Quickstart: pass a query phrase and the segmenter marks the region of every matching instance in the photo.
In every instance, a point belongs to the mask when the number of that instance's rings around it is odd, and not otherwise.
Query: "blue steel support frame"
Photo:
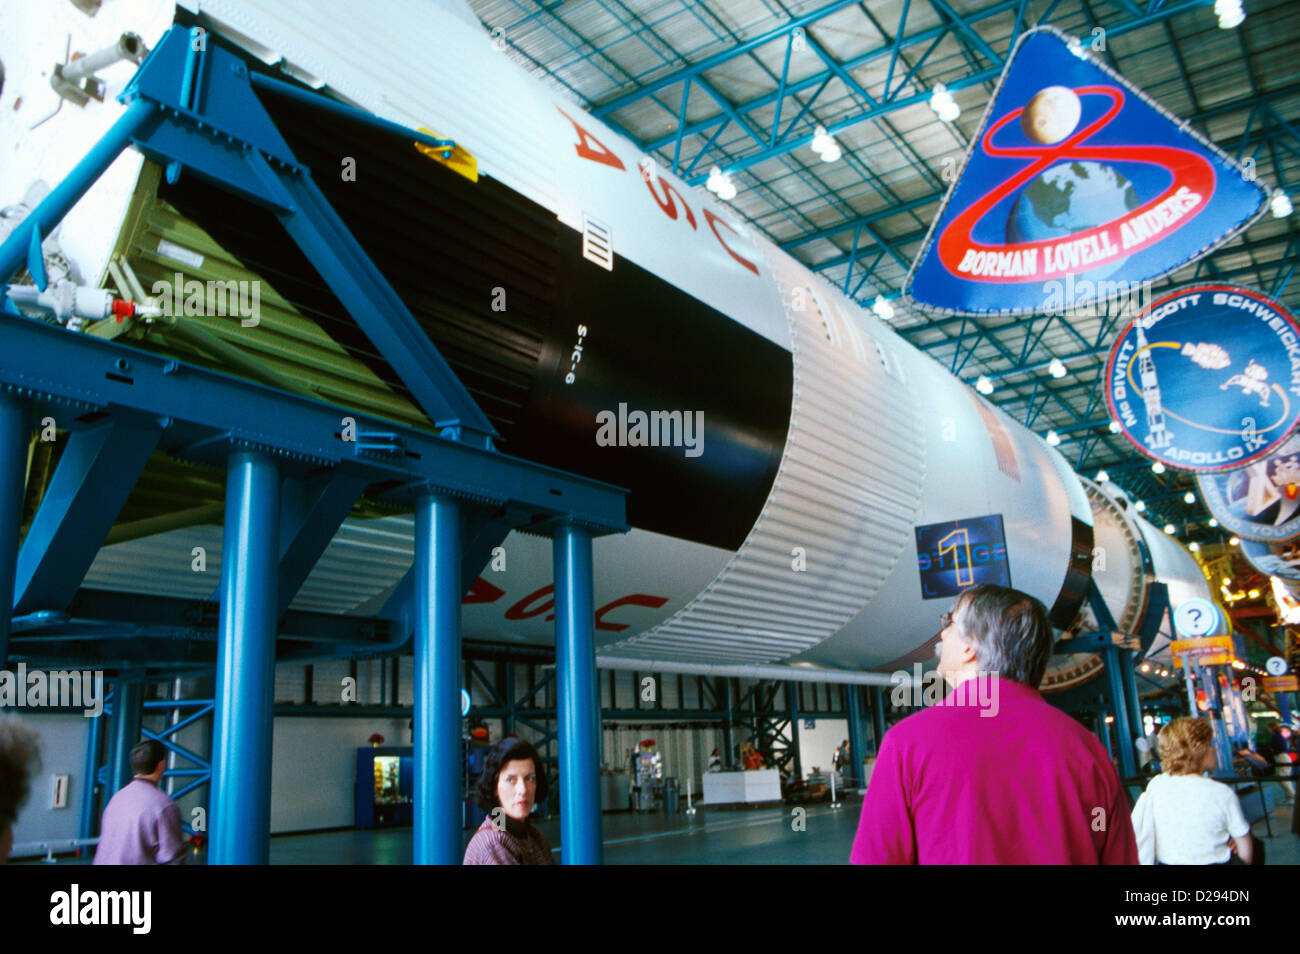
[[[880,747],[886,730],[884,710],[884,694],[882,686],[871,687],[872,695],[872,704],[871,704],[875,754],[879,754]]]
[[[599,766],[601,753],[600,698],[596,680],[592,546],[590,530],[572,523],[563,523],[554,530],[553,547],[560,768],[561,847],[563,864],[600,864],[603,859]]]
[[[415,633],[413,686],[414,702],[414,758],[415,762],[413,856],[414,864],[458,864],[462,858],[461,831],[463,820],[461,775],[462,767],[460,700],[461,612],[461,505],[454,499],[428,492],[417,499],[415,514]]]
[[[0,670],[7,666],[8,648],[18,556],[18,542],[26,481],[29,410],[27,401],[7,389],[0,389]]]
[[[842,687],[847,699],[849,740],[851,752],[849,767],[853,784],[860,784],[862,780],[862,770],[863,760],[866,754],[864,726],[862,708],[862,687],[849,684]],[[850,784],[847,778],[845,784]]]
[[[229,455],[221,587],[221,606],[213,730],[209,864],[267,864],[269,855],[272,728],[277,601],[280,477],[277,463],[263,451],[238,450]]]
[[[93,836],[97,820],[99,816],[96,803],[96,790],[99,785],[98,778],[99,759],[101,752],[101,736],[106,721],[101,715],[87,719],[87,730],[85,756],[83,767],[83,791],[78,832],[78,839],[89,839]],[[111,703],[111,699],[105,699],[106,706]]]
[[[115,686],[108,752],[108,771],[105,802],[130,781],[133,775],[130,763],[130,750],[140,741],[144,683],[141,672],[121,673]]]
[[[110,420],[96,426],[72,433],[20,551],[13,604],[16,615],[43,609],[62,610],[71,601],[161,435],[159,427]]]

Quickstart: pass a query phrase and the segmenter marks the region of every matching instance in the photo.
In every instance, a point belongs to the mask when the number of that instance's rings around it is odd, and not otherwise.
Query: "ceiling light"
[[[1276,218],[1286,218],[1293,212],[1293,206],[1292,202],[1286,194],[1279,189],[1274,194],[1270,204],[1271,214]]]
[[[1157,460],[1151,467],[1152,472],[1156,474],[1163,474],[1166,470],[1165,465]]]
[[[1067,370],[1063,362],[1058,358],[1053,358],[1049,365],[1049,372],[1053,378],[1062,378],[1067,374]]]
[[[1103,469],[1098,471],[1095,478],[1096,482],[1101,483],[1109,481],[1109,476],[1106,470]]]
[[[813,151],[818,154],[823,162],[834,162],[842,157],[842,150],[833,137],[829,135],[825,127],[817,124],[811,144]]]
[[[1196,500],[1195,494],[1189,490],[1184,496],[1185,503],[1189,504],[1194,504]]]
[[[1143,512],[1147,509],[1144,501],[1138,500],[1135,505],[1135,510],[1140,513]]]
[[[880,295],[877,295],[871,307],[872,312],[883,321],[890,321],[896,312],[890,302]]]
[[[1176,532],[1176,527],[1171,523],[1167,523],[1163,528],[1165,533],[1169,535],[1174,535]]]
[[[1240,539],[1236,536],[1232,536],[1229,541],[1230,546],[1238,546],[1240,543]]]
[[[986,395],[990,394],[994,391],[994,386],[991,380],[986,375],[980,375],[976,381],[975,388],[979,393]]]
[[[1140,668],[1143,673],[1151,672],[1151,666],[1147,663],[1143,663]]]
[[[1218,19],[1218,24],[1221,29],[1231,29],[1240,25],[1246,19],[1241,0],[1215,0],[1214,10]]]
[[[1121,432],[1121,427],[1118,421],[1111,420],[1108,425],[1108,430],[1113,434],[1117,434]]]
[[[1251,599],[1258,599],[1260,595],[1260,589],[1252,589],[1248,591],[1248,597]]]
[[[1113,715],[1107,715],[1104,720],[1106,724],[1110,724],[1114,723],[1115,719]]]
[[[940,83],[935,85],[929,103],[930,107],[936,114],[941,121],[950,123],[956,120],[960,114],[960,108],[944,85]]]
[[[1045,437],[1046,442],[1051,446],[1058,446],[1061,442],[1060,436],[1053,430],[1049,430]]]
[[[1190,543],[1188,547],[1191,552],[1198,552],[1200,548],[1197,542],[1194,541]]]
[[[1208,526],[1212,528],[1218,528],[1219,524],[1216,518],[1211,518],[1208,522]]]
[[[713,166],[706,182],[706,188],[717,195],[722,201],[729,201],[735,198],[737,191],[730,174],[723,174],[719,167]]]

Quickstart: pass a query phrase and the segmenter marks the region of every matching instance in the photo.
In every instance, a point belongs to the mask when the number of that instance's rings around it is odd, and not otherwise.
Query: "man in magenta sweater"
[[[953,690],[943,702],[903,720],[885,735],[864,802],[850,861],[860,864],[1138,864],[1137,848],[1127,802],[1111,761],[1098,739],[1072,718],[1044,701],[1037,689],[1051,654],[1053,638],[1044,605],[1027,593],[983,583],[962,592],[944,622],[939,649],[939,672]]]

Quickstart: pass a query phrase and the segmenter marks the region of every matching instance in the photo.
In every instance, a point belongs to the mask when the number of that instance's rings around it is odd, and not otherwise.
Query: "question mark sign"
[[[1189,612],[1193,619],[1193,625],[1199,629],[1202,612],[1199,607],[1192,607]]]

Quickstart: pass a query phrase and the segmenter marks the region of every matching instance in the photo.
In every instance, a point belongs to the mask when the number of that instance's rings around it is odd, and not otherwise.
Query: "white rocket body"
[[[601,657],[702,664],[780,664],[850,670],[907,668],[928,658],[951,596],[924,592],[917,527],[1000,516],[1010,584],[1040,598],[1066,626],[1081,607],[1092,554],[1092,510],[1083,486],[1057,451],[965,386],[944,368],[759,234],[724,204],[685,184],[661,166],[645,172],[637,148],[500,53],[473,15],[452,3],[391,0],[381,5],[329,0],[184,0],[183,5],[208,17],[226,39],[380,116],[452,138],[477,158],[480,174],[541,205],[578,234],[594,219],[612,238],[614,274],[631,262],[789,354],[791,404],[784,446],[764,502],[734,546],[717,546],[639,528],[595,542],[597,637]],[[505,570],[488,567],[464,607],[464,638],[497,643],[550,644],[550,541],[515,533],[505,542]],[[302,608],[365,611],[378,607],[409,566],[409,517],[347,523],[294,604]],[[154,43],[171,22],[172,6],[155,0],[114,0],[92,21],[67,3],[36,11],[11,4],[0,16],[0,35],[44,37],[17,65],[7,48],[8,88],[21,81],[54,106],[36,75],[63,54],[57,39],[71,35],[74,48],[99,48],[127,29]],[[69,106],[32,132],[36,108],[0,109],[0,138],[15,144],[2,163],[15,196],[38,176],[55,183],[121,112],[112,99],[80,109]],[[194,528],[104,549],[84,585],[207,597],[211,585],[164,563],[163,547],[208,545],[210,568],[219,560],[220,531]],[[124,156],[66,220],[60,240],[92,282],[103,271],[139,167],[138,155]],[[604,360],[618,314],[574,316],[588,329],[573,383],[562,382],[567,363],[546,386],[577,397]],[[962,551],[955,536],[944,559],[977,563],[992,551]],[[121,64],[108,74],[110,95],[120,90],[133,70]],[[701,462],[719,445],[705,418]],[[641,448],[648,453],[685,455],[685,448]],[[661,370],[671,387],[674,367]]]

